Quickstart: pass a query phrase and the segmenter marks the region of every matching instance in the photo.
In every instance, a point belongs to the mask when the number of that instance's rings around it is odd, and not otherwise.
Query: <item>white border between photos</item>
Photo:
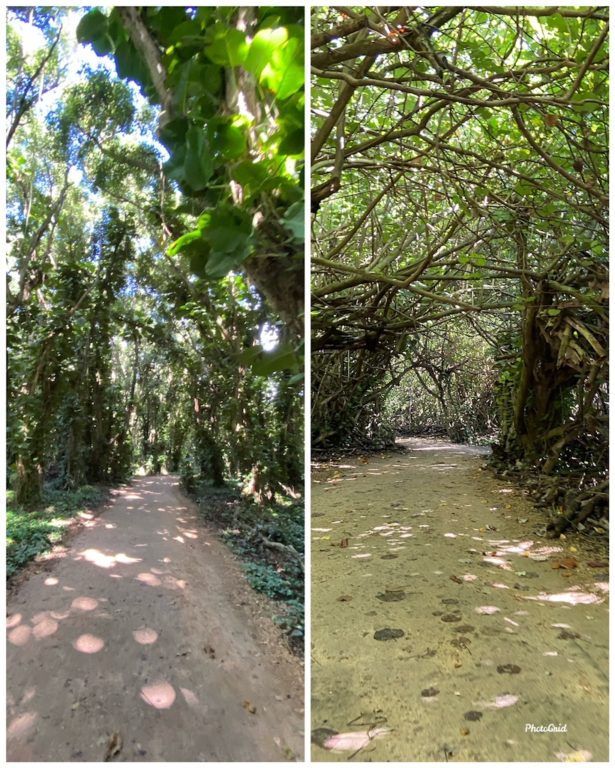
[[[310,399],[311,381],[309,364],[311,352],[310,334],[311,330],[309,305],[310,285],[310,263],[311,215],[309,202],[310,176],[309,146],[310,142],[309,120],[310,110],[310,79],[308,66],[310,50],[310,9],[326,3],[306,2],[291,2],[278,3],[289,6],[304,6],[306,10],[305,26],[306,80],[306,117],[305,224],[306,232],[304,277],[306,302],[305,315],[305,386],[304,390],[305,476],[305,682],[305,764],[311,763],[310,755],[311,705],[310,699],[311,657],[311,595],[310,524],[311,490],[310,482],[311,448],[310,433],[311,403]],[[3,13],[2,31],[0,35],[0,82],[4,94],[6,90],[6,35],[5,14],[7,6],[23,6],[32,4],[18,0],[9,3],[5,0],[0,0]],[[5,433],[7,408],[6,389],[6,367],[3,360],[0,364],[0,381],[2,412],[0,422]],[[0,287],[0,301],[2,308],[0,323],[3,355],[6,350],[6,284],[3,278]],[[0,201],[3,213],[0,231],[5,243],[6,239],[6,185],[1,184]],[[257,6],[270,3],[248,1],[236,3],[223,1],[218,3],[206,2],[197,2],[192,5],[224,6],[229,5]],[[610,707],[609,718],[611,754],[613,760],[613,739],[615,716],[615,707]],[[145,2],[141,5],[185,6],[189,4],[172,0],[159,3]],[[0,166],[6,179],[6,151],[3,143],[0,155]],[[397,765],[420,765],[424,766],[447,765],[443,762],[405,762]],[[6,676],[5,672],[0,697],[3,707],[6,712]],[[4,466],[6,459],[6,443],[3,439],[0,451],[0,463]],[[500,3],[482,1],[472,5],[519,5],[511,2]],[[615,619],[610,617],[610,655],[613,648],[612,642]],[[292,765],[292,763],[265,763],[253,762],[249,766]],[[445,0],[439,4],[429,2],[424,5],[444,6],[462,4]],[[2,518],[6,523],[6,498],[2,493]],[[615,161],[611,152],[610,165],[610,178],[614,179]],[[2,632],[2,659],[6,660],[6,638]],[[610,664],[610,691],[614,690],[615,675]],[[563,5],[552,0],[544,0],[538,5],[545,6]],[[3,716],[1,732],[6,746],[6,721]],[[64,2],[57,5],[76,7],[85,5],[77,2]],[[100,2],[98,6],[129,5],[125,2],[115,3]],[[610,101],[614,103],[615,84],[610,85]],[[600,5],[581,0],[576,6]],[[238,763],[221,762],[215,764],[221,766],[234,766]],[[615,54],[611,53],[611,72],[615,61]],[[610,275],[611,289],[615,284],[615,276]],[[6,592],[4,592],[2,608],[6,609]],[[3,545],[3,562],[6,567],[6,551]],[[473,766],[475,763],[454,763],[461,766]],[[332,762],[318,762],[318,765],[336,765]],[[498,763],[503,766],[514,766],[518,763]],[[540,766],[559,765],[559,763],[541,763]],[[376,766],[386,766],[390,763],[370,763]],[[388,3],[376,2],[370,5],[388,5]],[[182,763],[182,765],[201,765],[201,763]],[[615,252],[611,244],[609,250],[610,256]],[[49,761],[48,766],[63,765]],[[6,129],[6,119],[3,111],[2,119]],[[85,766],[93,763],[70,763]],[[165,763],[150,763],[156,765],[165,765]],[[602,3],[611,8],[611,3]],[[604,766],[608,763],[595,763]]]

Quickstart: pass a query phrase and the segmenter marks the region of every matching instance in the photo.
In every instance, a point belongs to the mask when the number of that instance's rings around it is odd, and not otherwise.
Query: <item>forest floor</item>
[[[110,504],[63,544],[26,569],[8,594],[7,691],[8,761],[285,761],[303,758],[303,666],[287,649],[271,619],[271,604],[249,588],[233,555],[201,523],[194,505],[181,494],[176,476],[137,478],[130,486],[115,490]]]
[[[591,540],[575,534],[554,541],[544,538],[545,516],[518,491],[484,469],[485,450],[435,440],[402,440],[407,452],[348,459],[318,466],[312,480],[312,755],[314,760],[395,761],[608,761],[608,571],[606,538]]]

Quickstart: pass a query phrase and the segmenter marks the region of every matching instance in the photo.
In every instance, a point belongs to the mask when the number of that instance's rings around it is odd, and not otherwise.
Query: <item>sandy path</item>
[[[32,574],[8,599],[8,759],[14,761],[100,761],[122,741],[114,761],[280,761],[303,755],[303,673],[300,663],[287,654],[259,610],[259,601],[245,583],[231,554],[199,521],[193,505],[180,493],[176,477],[138,478],[131,487],[119,490],[109,508],[72,539],[63,555]]]
[[[394,761],[507,761],[608,760],[608,574],[605,566],[588,566],[598,556],[577,536],[555,542],[537,535],[546,519],[521,496],[482,468],[480,450],[438,442],[413,440],[409,453],[343,461],[315,473],[312,485],[312,715],[313,760]],[[335,733],[350,733],[338,754],[321,747]],[[579,562],[574,570],[553,569],[553,561],[571,556]],[[566,726],[567,732],[529,732],[528,726]],[[391,729],[373,739],[377,729]]]

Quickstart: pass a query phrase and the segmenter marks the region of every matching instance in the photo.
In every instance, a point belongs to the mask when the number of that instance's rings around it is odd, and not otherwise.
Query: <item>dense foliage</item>
[[[577,494],[566,506],[573,512],[590,497],[605,502],[603,478],[607,468],[608,124],[608,8],[436,7],[409,8],[321,7],[313,10],[312,62],[313,364],[313,441],[316,449],[388,443],[396,425],[412,432],[441,431],[458,439],[497,438],[497,456],[507,466],[530,467],[545,476],[566,474]]]
[[[283,628],[293,649],[303,653],[304,623],[304,567],[302,554],[304,538],[304,525],[301,505],[296,500],[284,499],[259,505],[239,493],[238,489],[231,484],[227,484],[223,489],[195,488],[195,494],[200,502],[201,510],[209,525],[216,527],[221,537],[241,559],[246,578],[253,588],[282,605],[273,615],[273,621]]]
[[[86,510],[101,504],[106,498],[105,492],[99,487],[85,485],[77,489],[68,491],[45,487],[40,505],[34,510],[25,510],[14,503],[12,491],[7,499],[6,516],[6,571],[9,578],[34,557],[49,550],[50,546],[60,541],[67,528],[75,518],[81,514],[87,514]]]
[[[112,8],[89,10],[27,7],[8,11],[7,227],[9,244],[7,305],[8,375],[8,473],[18,510],[45,506],[49,488],[70,489],[93,483],[112,483],[128,479],[136,470],[181,472],[187,484],[239,482],[258,502],[301,494],[303,481],[302,339],[303,321],[303,10],[299,8]]]

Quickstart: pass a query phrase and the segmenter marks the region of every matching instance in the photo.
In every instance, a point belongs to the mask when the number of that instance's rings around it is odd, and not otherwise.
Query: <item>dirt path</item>
[[[262,604],[245,583],[230,552],[199,522],[195,508],[179,491],[177,477],[158,477],[137,479],[132,486],[116,492],[112,505],[72,539],[67,550],[24,582],[8,599],[8,759],[12,761],[102,761],[106,756],[118,761],[282,761],[303,755],[303,669],[287,652],[259,608]]]
[[[519,494],[482,469],[480,450],[433,441],[412,440],[407,453],[344,461],[316,473],[312,483],[312,747],[313,760],[394,761],[608,761],[608,574],[599,552],[577,536],[552,542],[540,535],[546,519]],[[564,560],[577,560],[577,568],[553,568]],[[531,731],[552,724],[550,732]]]

